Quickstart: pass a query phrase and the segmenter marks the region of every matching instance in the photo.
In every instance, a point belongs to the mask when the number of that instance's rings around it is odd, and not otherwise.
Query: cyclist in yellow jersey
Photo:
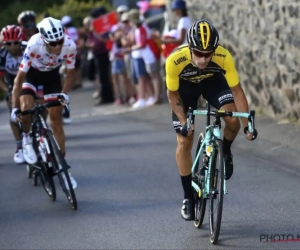
[[[249,112],[248,105],[244,92],[239,82],[239,77],[232,56],[228,50],[218,44],[219,40],[219,36],[217,30],[209,21],[202,19],[194,23],[190,28],[187,35],[187,40],[188,44],[180,46],[172,52],[166,61],[166,76],[167,94],[172,111],[173,125],[177,133],[177,140],[176,159],[184,193],[183,205],[181,211],[181,216],[186,220],[194,220],[194,206],[195,204],[191,182],[192,178],[191,175],[192,159],[191,150],[193,143],[193,130],[187,131],[186,122],[187,118],[186,116],[189,106],[193,109],[197,109],[197,100],[202,95],[214,108],[228,111]],[[231,150],[231,145],[239,131],[240,127],[240,121],[236,118],[226,117],[224,119],[225,123],[223,145],[225,168],[226,172],[225,177],[227,181],[233,174],[233,166]],[[254,140],[257,136],[256,129],[253,134],[249,133],[247,125],[248,123],[247,119],[242,119],[242,123],[244,127],[244,132],[248,140]]]

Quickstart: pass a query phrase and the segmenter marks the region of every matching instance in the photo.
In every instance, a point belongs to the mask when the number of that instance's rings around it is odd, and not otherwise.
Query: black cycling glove
[[[257,137],[258,133],[256,129],[254,127],[254,130],[252,134],[252,140],[255,140]],[[248,128],[248,127],[247,125],[244,129],[244,132],[246,135],[248,130],[250,132]]]

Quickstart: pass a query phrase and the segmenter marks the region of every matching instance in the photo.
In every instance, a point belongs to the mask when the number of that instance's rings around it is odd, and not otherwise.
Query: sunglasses
[[[49,46],[56,47],[58,45],[62,45],[64,43],[64,39],[61,39],[61,40],[54,42],[49,42],[45,41]]]
[[[191,49],[192,53],[197,57],[202,57],[207,58],[211,57],[214,53],[216,51],[212,51],[208,53],[204,53],[200,51],[193,49]]]
[[[10,46],[15,45],[13,46],[19,45],[22,43],[19,41],[15,41],[17,42],[7,42],[3,43],[7,46]]]
[[[36,23],[32,22],[31,22],[24,24],[24,28],[27,29],[35,29],[36,27]]]

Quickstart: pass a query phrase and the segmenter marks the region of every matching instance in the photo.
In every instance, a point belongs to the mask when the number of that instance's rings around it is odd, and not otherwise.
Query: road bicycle
[[[62,105],[62,101],[58,101],[53,101],[42,104],[36,104],[33,108],[20,112],[21,115],[26,115],[31,114],[31,132],[33,149],[34,149],[37,156],[37,163],[27,165],[28,178],[32,178],[33,181],[33,185],[37,185],[39,179],[48,196],[54,201],[56,200],[56,189],[53,177],[57,176],[62,189],[73,209],[77,210],[77,201],[75,193],[71,183],[70,177],[68,171],[69,167],[64,157],[52,132],[49,128],[42,115],[43,111],[48,108]],[[20,128],[22,131],[21,123],[19,123]]]
[[[248,118],[248,129],[251,134],[255,128],[254,124],[255,112],[253,109],[249,113],[235,112],[231,112],[223,110],[210,110],[210,105],[206,102],[207,110],[195,110],[189,109],[187,123],[187,129],[190,130],[193,123],[194,116],[200,115],[207,116],[205,133],[200,133],[197,142],[195,159],[192,168],[192,184],[194,192],[195,202],[195,219],[194,223],[195,227],[200,228],[202,225],[206,208],[206,203],[209,202],[209,229],[210,241],[212,244],[216,244],[218,240],[220,232],[223,206],[223,196],[228,193],[226,186],[224,161],[223,154],[223,144],[220,131],[221,127],[221,117],[225,117]],[[210,123],[210,119],[211,115],[215,118],[212,125]]]

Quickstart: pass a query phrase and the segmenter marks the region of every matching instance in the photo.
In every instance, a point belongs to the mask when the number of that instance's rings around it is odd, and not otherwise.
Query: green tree
[[[112,6],[110,4],[108,0],[87,0],[83,1],[73,0],[64,0],[66,1],[62,4],[55,4],[47,9],[46,11],[48,12],[50,16],[59,19],[61,19],[63,16],[68,15],[72,17],[73,23],[76,26],[82,26],[82,22],[83,18],[89,15],[91,10],[96,7],[102,6],[106,8],[108,12],[109,11],[112,10]],[[43,18],[41,13],[41,15],[39,15],[38,20],[40,20]]]
[[[10,4],[2,5],[2,1],[1,3],[0,12],[0,26],[1,30],[4,26],[11,24],[17,24],[17,18],[19,14],[23,11],[28,10],[32,10],[38,14],[44,12],[46,9],[54,4],[62,3],[64,1],[62,0],[50,0],[52,1],[46,0],[22,0],[18,1],[11,1],[11,3]]]

